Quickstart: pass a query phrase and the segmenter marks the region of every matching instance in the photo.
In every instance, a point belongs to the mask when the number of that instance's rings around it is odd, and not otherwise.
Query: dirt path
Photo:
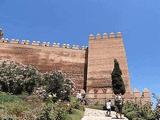
[[[111,117],[106,117],[106,111],[93,109],[87,108],[85,110],[84,117],[80,120],[129,120],[123,116],[123,119],[116,119],[116,117],[115,112],[111,112]]]

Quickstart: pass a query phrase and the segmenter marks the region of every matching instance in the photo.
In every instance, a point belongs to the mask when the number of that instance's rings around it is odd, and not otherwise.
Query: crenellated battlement
[[[113,32],[111,32],[108,36],[108,33],[104,33],[102,36],[99,32],[95,37],[92,33],[91,35],[90,33],[89,40],[93,41],[91,40],[98,40],[96,41],[103,40],[115,40],[122,39],[122,33],[121,32],[117,32],[116,34]]]
[[[0,28],[0,43],[6,43],[17,44],[28,45],[37,46],[48,47],[63,48],[69,49],[80,50],[86,50],[87,48],[87,46],[82,46],[80,47],[79,45],[75,45],[65,44],[55,43],[55,42],[51,44],[50,42],[45,42],[35,41],[35,40],[31,42],[28,40],[21,40],[21,41],[18,39],[11,39],[11,40],[7,38],[4,38],[3,36],[4,34],[2,28]]]
[[[151,101],[150,95],[151,97],[150,92],[147,88],[144,88],[143,92],[142,90],[142,94],[138,89],[135,88],[133,92],[133,97],[135,102],[143,105],[143,104],[147,104],[146,103]]]
[[[21,40],[21,41],[18,39],[11,39],[11,40],[7,38],[1,38],[0,41],[0,43],[5,43],[16,44],[27,45],[38,46],[47,47],[62,48],[70,49],[79,50],[86,50],[87,48],[87,46],[72,45],[68,44],[63,44],[57,43],[53,42],[55,43],[46,42],[34,41],[30,42],[29,40]]]

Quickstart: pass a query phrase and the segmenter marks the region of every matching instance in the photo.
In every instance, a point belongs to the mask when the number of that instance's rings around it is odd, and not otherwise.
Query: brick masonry
[[[9,40],[7,38],[3,38],[3,32],[4,31],[0,30],[0,59],[7,59],[11,60],[27,65],[31,65],[35,66],[38,70],[42,72],[57,71],[61,71],[65,73],[67,77],[71,79],[75,82],[77,90],[81,90],[84,89],[87,93],[88,99],[95,101],[104,101],[104,99],[108,98],[112,99],[114,96],[112,90],[111,77],[111,73],[113,69],[114,63],[114,59],[118,59],[123,75],[122,75],[126,88],[126,94],[123,96],[127,99],[131,99],[135,98],[139,100],[141,98],[140,93],[134,92],[136,93],[132,94],[129,75],[125,50],[121,33],[119,32],[115,35],[114,33],[110,33],[108,36],[106,32],[102,36],[98,33],[96,37],[91,34],[89,37],[89,48],[84,47],[84,46],[80,48],[74,44],[71,48],[68,44],[64,44],[60,47],[59,43],[53,43],[53,45],[47,42],[40,43],[39,41],[34,41],[31,43],[27,40],[20,41],[15,39]],[[143,101],[150,101],[149,91],[145,89],[143,93]]]

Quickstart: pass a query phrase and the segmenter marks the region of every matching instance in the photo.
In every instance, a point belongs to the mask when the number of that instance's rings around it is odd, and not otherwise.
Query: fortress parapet
[[[145,87],[142,93],[142,104],[144,104],[151,101],[151,96],[150,98],[151,94],[150,96],[150,91],[146,88]]]
[[[80,45],[72,45],[72,49],[80,49],[79,46]]]
[[[92,33],[91,35],[90,33],[89,40],[93,41],[91,40],[98,40],[96,41],[101,40],[113,40],[122,39],[122,33],[121,32],[117,32],[116,36],[114,32],[111,32],[108,37],[108,33],[104,33],[102,36],[99,32],[95,37]]]
[[[81,50],[82,49],[83,50],[87,49],[87,46],[82,46]]]
[[[34,41],[33,40],[32,45],[37,46],[41,45],[40,44],[40,42],[38,41]]]
[[[49,47],[50,47],[50,42],[44,42],[43,41],[42,46]]]
[[[106,40],[108,39],[108,34],[106,33],[103,34],[103,39]]]
[[[19,40],[17,39],[11,39],[10,43],[17,44],[19,44]]]
[[[66,47],[69,48],[70,48],[70,44],[67,44]]]
[[[59,48],[60,47],[60,43],[53,43],[53,47],[55,47]]]
[[[64,48],[78,50],[84,50],[88,47],[85,46],[79,47],[79,45],[74,45],[70,46],[69,44],[64,44],[60,45],[60,43],[55,43],[55,42],[52,44],[49,43],[51,42],[44,42],[36,41],[32,41],[32,42],[31,44],[29,40],[24,40],[20,41],[19,39],[13,39],[9,40],[8,38],[4,38],[3,36],[4,34],[2,29],[0,27],[0,43],[5,43],[18,44],[29,45],[38,46],[53,47],[60,48]]]
[[[55,43],[55,41],[52,45],[50,42],[46,42],[34,41],[30,42],[29,40],[21,40],[21,41],[18,39],[10,39],[10,40],[7,38],[1,38],[0,41],[0,43],[4,43],[19,44],[26,45],[41,46],[48,47],[63,48],[69,49],[80,50],[86,50],[87,48],[87,46],[83,46],[81,47],[78,45],[63,44],[62,45],[59,43]]]
[[[141,97],[140,92],[139,90],[135,88],[133,94],[135,98],[140,98]]]
[[[40,46],[49,47],[64,48],[78,50],[84,50],[88,47],[85,46],[79,47],[79,45],[74,45],[70,46],[69,44],[64,44],[60,45],[60,43],[55,43],[55,42],[52,44],[49,43],[51,42],[44,42],[36,41],[32,41],[31,44],[29,40],[24,40],[20,41],[19,39],[13,39],[9,40],[8,38],[4,38],[3,36],[4,34],[2,29],[0,27],[0,43],[4,43],[19,44],[27,45]]]
[[[62,48],[67,48],[67,46],[68,45],[64,44],[63,43]]]
[[[1,38],[0,41],[0,43],[7,43],[9,39],[8,38],[4,39],[6,38]]]
[[[151,97],[150,92],[147,88],[143,88],[145,89],[142,91],[142,95],[138,89],[134,89],[133,96],[135,102],[139,104],[143,105],[147,103],[150,103],[151,102],[151,98],[150,95]]]
[[[22,40],[21,44],[28,45],[30,44],[30,41],[28,40]]]

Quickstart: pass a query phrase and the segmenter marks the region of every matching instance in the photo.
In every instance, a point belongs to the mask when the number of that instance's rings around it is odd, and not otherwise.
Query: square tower
[[[115,35],[112,31],[109,36],[105,32],[102,37],[99,33],[95,38],[92,34],[89,37],[88,59],[88,63],[87,82],[87,94],[89,99],[98,99],[113,98],[114,96],[112,90],[112,82],[111,75],[114,65],[114,59],[117,59],[119,63],[120,67],[122,71],[122,77],[125,84],[126,90],[125,98],[126,96],[127,98],[131,96],[131,91],[129,74],[128,69],[127,60],[124,46],[123,42],[122,35],[119,31],[115,37]]]

